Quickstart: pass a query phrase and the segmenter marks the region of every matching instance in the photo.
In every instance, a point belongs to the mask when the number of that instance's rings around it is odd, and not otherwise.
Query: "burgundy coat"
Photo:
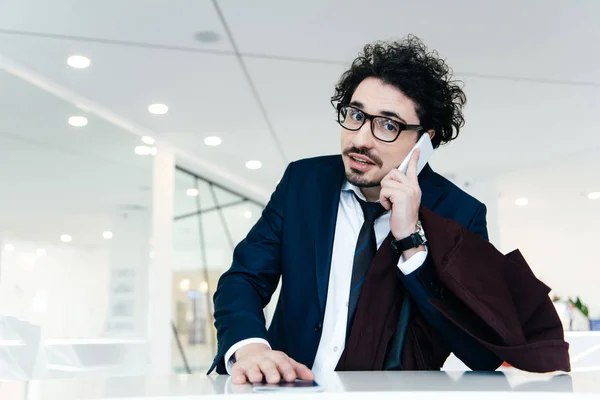
[[[533,372],[570,371],[568,345],[564,340],[563,327],[548,294],[550,289],[535,276],[518,250],[504,256],[491,244],[452,220],[443,218],[421,206],[421,221],[428,236],[430,256],[436,273],[443,286],[440,297],[429,300],[442,314],[500,358],[516,368]],[[347,345],[338,365],[338,370],[382,370],[388,346],[395,332],[405,290],[397,276],[398,257],[390,249],[391,234],[380,247],[366,277]],[[403,370],[440,370],[451,351],[443,343],[439,335],[417,311],[413,310],[406,334],[402,355]]]

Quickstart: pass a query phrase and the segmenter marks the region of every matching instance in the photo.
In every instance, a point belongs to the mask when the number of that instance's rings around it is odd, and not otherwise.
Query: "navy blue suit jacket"
[[[239,341],[253,337],[266,339],[274,349],[282,351],[299,362],[312,367],[320,340],[325,308],[336,220],[341,189],[345,176],[342,159],[339,155],[300,160],[290,164],[257,223],[235,249],[231,268],[221,276],[214,298],[215,310],[215,324],[218,336],[218,352],[209,373],[216,367],[219,373],[226,373],[223,358],[228,349]],[[450,349],[473,369],[494,369],[500,364],[499,360],[443,317],[428,303],[428,298],[439,293],[440,285],[433,271],[426,264],[408,276],[399,275],[427,322],[443,332]],[[435,172],[427,165],[419,176],[423,205],[440,216],[451,219],[487,239],[486,220],[486,209],[484,205]],[[278,284],[282,276],[282,288],[271,326],[266,330],[263,309],[269,302]]]

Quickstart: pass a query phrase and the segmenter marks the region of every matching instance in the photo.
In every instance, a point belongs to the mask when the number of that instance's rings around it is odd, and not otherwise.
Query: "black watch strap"
[[[397,254],[402,254],[404,251],[418,247],[425,243],[425,242],[419,233],[414,233],[406,238],[399,240],[392,240],[391,243],[392,250]]]

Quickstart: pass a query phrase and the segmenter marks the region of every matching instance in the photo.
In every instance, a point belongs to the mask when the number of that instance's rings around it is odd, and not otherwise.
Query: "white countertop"
[[[600,399],[600,372],[595,371],[566,374],[533,374],[517,371],[495,372],[426,372],[408,371],[404,372],[353,372],[321,374],[315,378],[324,388],[325,392],[301,394],[296,393],[260,394],[252,393],[251,385],[233,385],[227,376],[184,375],[104,378],[85,378],[20,382],[0,382],[0,400],[127,400],[149,399],[156,400],[179,400],[215,398],[230,394],[239,399],[280,398],[284,396],[292,398],[314,396],[325,399],[360,398],[370,395],[376,395],[378,399],[438,399],[444,390],[443,399],[481,399],[485,396],[484,400],[506,399],[508,393],[511,399],[562,399],[567,398]]]

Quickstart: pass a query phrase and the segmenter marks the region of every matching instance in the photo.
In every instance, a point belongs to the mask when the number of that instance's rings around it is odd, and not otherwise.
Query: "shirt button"
[[[349,307],[349,302],[346,302],[346,307]]]
[[[337,352],[339,349],[336,345],[333,349],[334,352]]]

